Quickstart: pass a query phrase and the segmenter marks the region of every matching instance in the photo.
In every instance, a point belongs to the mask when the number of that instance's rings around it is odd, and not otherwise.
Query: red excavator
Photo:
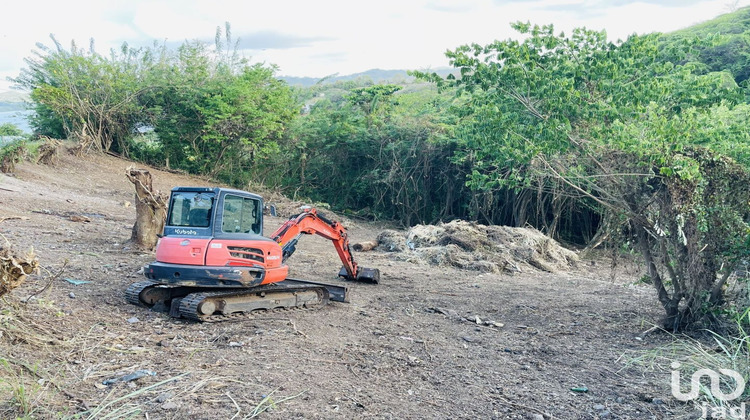
[[[169,312],[171,316],[211,322],[243,316],[256,310],[269,310],[283,308],[300,308],[324,305],[330,300],[348,302],[348,289],[344,286],[287,278],[289,269],[285,262],[295,251],[298,240],[302,234],[316,234],[331,240],[343,264],[338,276],[347,280],[378,283],[380,276],[379,270],[359,267],[351,252],[346,230],[340,223],[328,219],[311,207],[303,207],[301,213],[290,218],[268,238],[263,236],[263,202],[261,196],[243,191],[222,188],[176,187],[171,192],[165,227],[156,249],[156,261],[143,268],[149,280],[132,284],[125,293],[129,303]]]

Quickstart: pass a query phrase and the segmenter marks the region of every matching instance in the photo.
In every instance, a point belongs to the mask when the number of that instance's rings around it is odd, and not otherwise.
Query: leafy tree
[[[137,97],[140,92],[137,83],[141,50],[129,48],[125,43],[120,52],[112,51],[108,58],[96,53],[92,42],[88,51],[79,48],[73,43],[68,51],[52,36],[55,47],[50,48],[38,43],[34,57],[25,59],[27,66],[14,81],[18,85],[30,91],[37,115],[31,122],[37,132],[61,137],[61,128],[66,136],[76,136],[84,146],[106,151],[110,150],[125,151],[126,143],[132,132],[133,125],[141,118]]]
[[[290,89],[283,83],[273,77],[275,69],[256,64],[252,66],[233,55],[223,55],[220,49],[210,50],[206,44],[191,42],[182,45],[174,56],[168,56],[149,76],[148,83],[155,87],[143,95],[143,102],[148,108],[150,120],[165,156],[165,165],[223,179],[241,186],[246,180],[249,167],[260,148],[273,147],[273,142],[280,137],[292,117],[296,114]]]
[[[657,35],[634,36],[621,43],[608,42],[604,33],[578,29],[569,36],[555,34],[553,27],[518,23],[513,26],[525,37],[523,41],[507,40],[485,45],[464,45],[446,54],[460,73],[460,78],[421,74],[443,87],[455,88],[462,105],[455,110],[460,118],[455,159],[472,167],[467,183],[474,191],[490,192],[508,188],[537,188],[552,194],[553,202],[566,200],[587,203],[609,221],[601,226],[635,238],[666,314],[665,326],[676,330],[708,319],[720,299],[711,297],[713,291],[721,290],[719,276],[738,257],[738,244],[748,240],[747,189],[738,194],[736,188],[748,180],[747,168],[720,154],[730,151],[739,159],[748,148],[747,113],[741,104],[744,92],[722,73],[694,74],[691,66],[661,60]]]
[[[175,51],[158,44],[150,48],[134,49],[124,44],[119,51],[111,51],[108,57],[97,54],[93,45],[86,51],[73,44],[66,50],[53,37],[54,49],[39,44],[34,56],[26,60],[27,66],[15,80],[17,84],[30,90],[36,114],[32,122],[36,132],[57,137],[76,137],[83,147],[104,151],[112,150],[128,155],[132,150],[137,158],[221,179],[240,186],[247,181],[254,156],[262,149],[273,150],[290,120],[296,114],[290,89],[283,83],[274,78],[275,67],[251,64],[237,54],[236,43],[232,46],[231,30],[227,23],[224,31],[217,27],[216,45],[212,47],[198,41],[186,42]]]

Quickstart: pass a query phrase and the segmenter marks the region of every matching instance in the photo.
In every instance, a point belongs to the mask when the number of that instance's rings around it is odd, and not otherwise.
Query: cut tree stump
[[[126,175],[129,181],[133,183],[135,187],[136,217],[136,221],[132,231],[131,240],[137,247],[150,250],[154,248],[158,240],[158,235],[162,233],[166,219],[167,197],[158,191],[153,189],[152,182],[152,177],[148,170],[135,168],[131,166],[126,169]]]
[[[38,153],[37,164],[42,164],[52,166],[54,166],[57,162],[59,154],[59,151],[62,145],[61,141],[47,137],[43,137],[45,138],[45,142],[39,146]]]
[[[37,271],[39,265],[37,257],[31,249],[23,258],[13,254],[7,245],[4,247],[0,245],[0,297],[6,294],[23,283],[27,276]]]

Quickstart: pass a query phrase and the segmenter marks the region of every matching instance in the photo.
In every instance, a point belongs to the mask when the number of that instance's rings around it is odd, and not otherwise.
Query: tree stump
[[[62,142],[58,140],[45,137],[45,143],[41,144],[38,149],[38,153],[37,164],[42,164],[52,166],[56,164],[58,158],[59,152],[60,147],[62,146]]]
[[[32,249],[23,257],[19,257],[11,253],[9,247],[0,246],[0,297],[6,294],[23,283],[27,276],[32,273],[38,271],[38,260]]]
[[[153,189],[152,182],[152,177],[148,170],[142,169],[137,169],[131,166],[126,169],[126,175],[129,181],[133,183],[135,187],[136,215],[136,220],[132,231],[131,240],[137,247],[150,250],[154,248],[158,240],[158,235],[162,233],[166,219],[167,197],[158,191]]]

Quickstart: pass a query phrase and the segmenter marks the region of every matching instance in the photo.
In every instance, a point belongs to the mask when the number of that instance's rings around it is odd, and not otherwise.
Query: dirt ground
[[[130,162],[106,155],[89,155],[80,159],[64,155],[56,167],[22,163],[13,177],[0,175],[0,232],[19,254],[33,246],[44,269],[0,302],[0,418],[67,418],[79,415],[83,418],[216,419],[266,418],[349,419],[355,418],[412,419],[596,419],[697,418],[697,412],[675,402],[670,393],[668,372],[627,365],[628,357],[671,341],[665,333],[644,334],[662,314],[650,286],[633,285],[640,275],[637,265],[626,266],[613,282],[606,261],[584,260],[569,272],[547,273],[527,270],[514,276],[400,262],[387,252],[356,253],[360,265],[381,269],[381,285],[351,284],[352,303],[333,303],[321,309],[264,314],[243,321],[206,324],[183,321],[125,303],[124,289],[143,277],[137,271],[153,259],[153,253],[136,251],[127,244],[135,217],[133,187],[124,175]],[[294,278],[335,282],[340,263],[332,245],[319,237],[304,237],[289,263]],[[165,192],[176,185],[212,185],[204,180],[152,169],[155,187]],[[374,239],[385,226],[355,220],[348,225],[353,242]],[[103,386],[102,381],[145,369],[156,375]],[[284,221],[279,216],[265,218],[266,235]],[[24,303],[55,274],[50,287]],[[468,322],[478,316],[499,326]]]

